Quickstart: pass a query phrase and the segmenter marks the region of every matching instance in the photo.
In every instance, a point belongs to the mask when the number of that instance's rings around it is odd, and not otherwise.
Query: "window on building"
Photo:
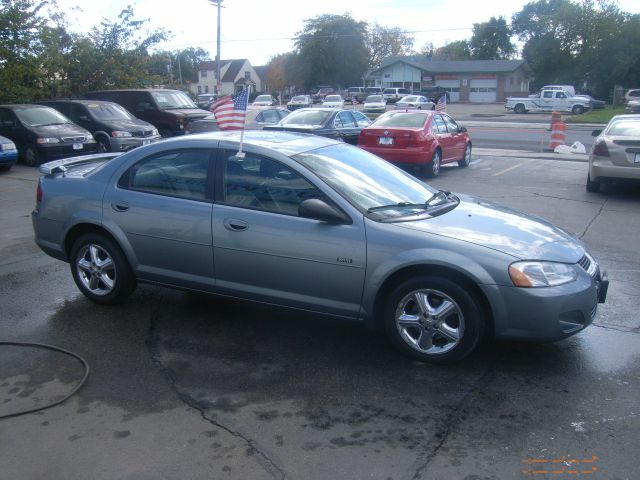
[[[205,88],[205,93],[209,93],[209,86],[207,85],[205,85],[204,90]]]
[[[201,78],[206,78],[207,76],[207,72],[205,69],[204,71],[200,71],[200,74]]]
[[[245,80],[249,80],[251,78],[251,74],[250,71],[246,71],[245,70],[244,75]]]
[[[199,85],[197,86],[198,94],[200,94],[202,93],[202,86]]]

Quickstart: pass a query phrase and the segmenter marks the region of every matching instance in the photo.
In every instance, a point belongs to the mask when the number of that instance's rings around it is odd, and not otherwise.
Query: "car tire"
[[[0,172],[9,171],[11,169],[12,165],[10,163],[9,165],[5,164],[6,165],[0,165]]]
[[[111,152],[111,146],[109,140],[103,136],[100,136],[96,139],[97,143],[97,152],[100,153],[107,153]]]
[[[119,246],[110,239],[103,235],[95,233],[81,235],[73,244],[70,254],[70,267],[73,278],[80,291],[88,298],[97,304],[111,305],[121,303],[133,292],[136,286],[136,281],[125,257]]]
[[[423,167],[425,176],[429,178],[434,178],[438,176],[440,171],[442,157],[440,149],[436,149],[430,162]]]
[[[475,349],[483,335],[485,322],[480,303],[476,296],[463,288],[460,284],[442,276],[425,275],[411,278],[399,284],[390,294],[384,308],[383,315],[384,326],[387,337],[392,345],[408,356],[421,361],[444,364],[459,361],[468,355]]]
[[[472,148],[470,143],[467,143],[464,154],[462,159],[458,161],[458,163],[459,167],[464,168],[468,167],[471,161],[471,152]]]
[[[601,183],[598,181],[592,181],[589,174],[588,175],[586,185],[586,190],[589,192],[598,192],[600,191]]]
[[[32,166],[36,167],[40,165],[41,161],[40,156],[36,148],[32,146],[27,146],[24,152],[24,161],[27,166]]]
[[[514,112],[517,114],[523,114],[527,112],[527,111],[524,105],[522,104],[516,104],[514,108]]]
[[[579,115],[585,112],[585,108],[581,105],[574,105],[572,109],[572,113],[575,115]]]

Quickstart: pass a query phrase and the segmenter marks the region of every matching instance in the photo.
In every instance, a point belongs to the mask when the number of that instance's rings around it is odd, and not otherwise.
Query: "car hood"
[[[570,263],[577,263],[585,252],[581,242],[570,234],[546,221],[503,206],[474,197],[456,194],[460,199],[460,204],[454,209],[442,215],[423,220],[395,223],[398,227],[410,229],[438,235],[472,243],[505,253],[519,259],[542,260]]]
[[[177,116],[184,116],[190,118],[202,118],[211,114],[211,112],[202,109],[192,108],[187,108],[183,109],[166,109],[162,111],[173,114]]]
[[[49,125],[31,127],[32,131],[38,136],[47,137],[68,136],[81,135],[91,136],[90,132],[83,128],[73,123],[67,123],[69,124]]]
[[[114,130],[128,131],[137,130],[152,130],[156,127],[145,121],[137,119],[123,119],[121,120],[110,120],[102,121],[103,124],[109,127]]]

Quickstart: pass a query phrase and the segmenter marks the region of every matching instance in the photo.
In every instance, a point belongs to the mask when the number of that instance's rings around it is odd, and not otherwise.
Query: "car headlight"
[[[112,136],[115,138],[128,137],[132,137],[132,135],[130,132],[124,131],[112,131]]]
[[[51,144],[60,143],[60,139],[59,139],[55,137],[38,137],[36,141],[39,144]]]
[[[533,287],[545,287],[562,285],[577,280],[577,272],[574,266],[569,264],[553,262],[535,261],[519,261],[510,265],[508,270],[511,278],[515,286],[528,288]]]
[[[151,136],[155,136],[159,135],[159,131],[157,129],[153,129],[151,133]]]

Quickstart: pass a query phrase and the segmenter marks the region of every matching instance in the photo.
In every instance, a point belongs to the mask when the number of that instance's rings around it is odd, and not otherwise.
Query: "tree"
[[[308,87],[320,84],[328,84],[336,86],[356,85],[362,83],[362,78],[367,68],[369,59],[369,52],[366,45],[367,32],[366,23],[355,21],[349,14],[339,15],[325,14],[306,20],[302,31],[297,34],[295,40],[296,56],[296,68],[304,77],[303,83]]]
[[[471,49],[467,40],[456,41],[451,42],[435,50],[434,57],[447,60],[467,60],[471,59]]]
[[[41,94],[40,89],[41,84],[40,80],[41,74],[37,58],[41,50],[38,33],[45,24],[42,12],[47,3],[31,0],[3,0],[0,6],[0,74],[0,101],[9,103],[28,102],[38,98]]]
[[[271,58],[266,66],[266,83],[270,91],[276,92],[280,92],[284,91],[286,87],[290,85],[287,77],[286,70],[287,60],[294,54],[290,53],[286,53],[277,55]]]
[[[384,27],[377,23],[367,27],[366,42],[366,46],[369,52],[369,57],[368,64],[369,68],[374,68],[380,66],[383,60],[388,57],[408,55],[412,53],[414,41],[413,37],[398,27]]]
[[[512,57],[516,52],[515,46],[511,41],[511,30],[504,17],[496,18],[492,16],[488,22],[479,23],[475,23],[473,27],[473,33],[469,45],[473,58],[485,60],[494,59],[506,59]]]

